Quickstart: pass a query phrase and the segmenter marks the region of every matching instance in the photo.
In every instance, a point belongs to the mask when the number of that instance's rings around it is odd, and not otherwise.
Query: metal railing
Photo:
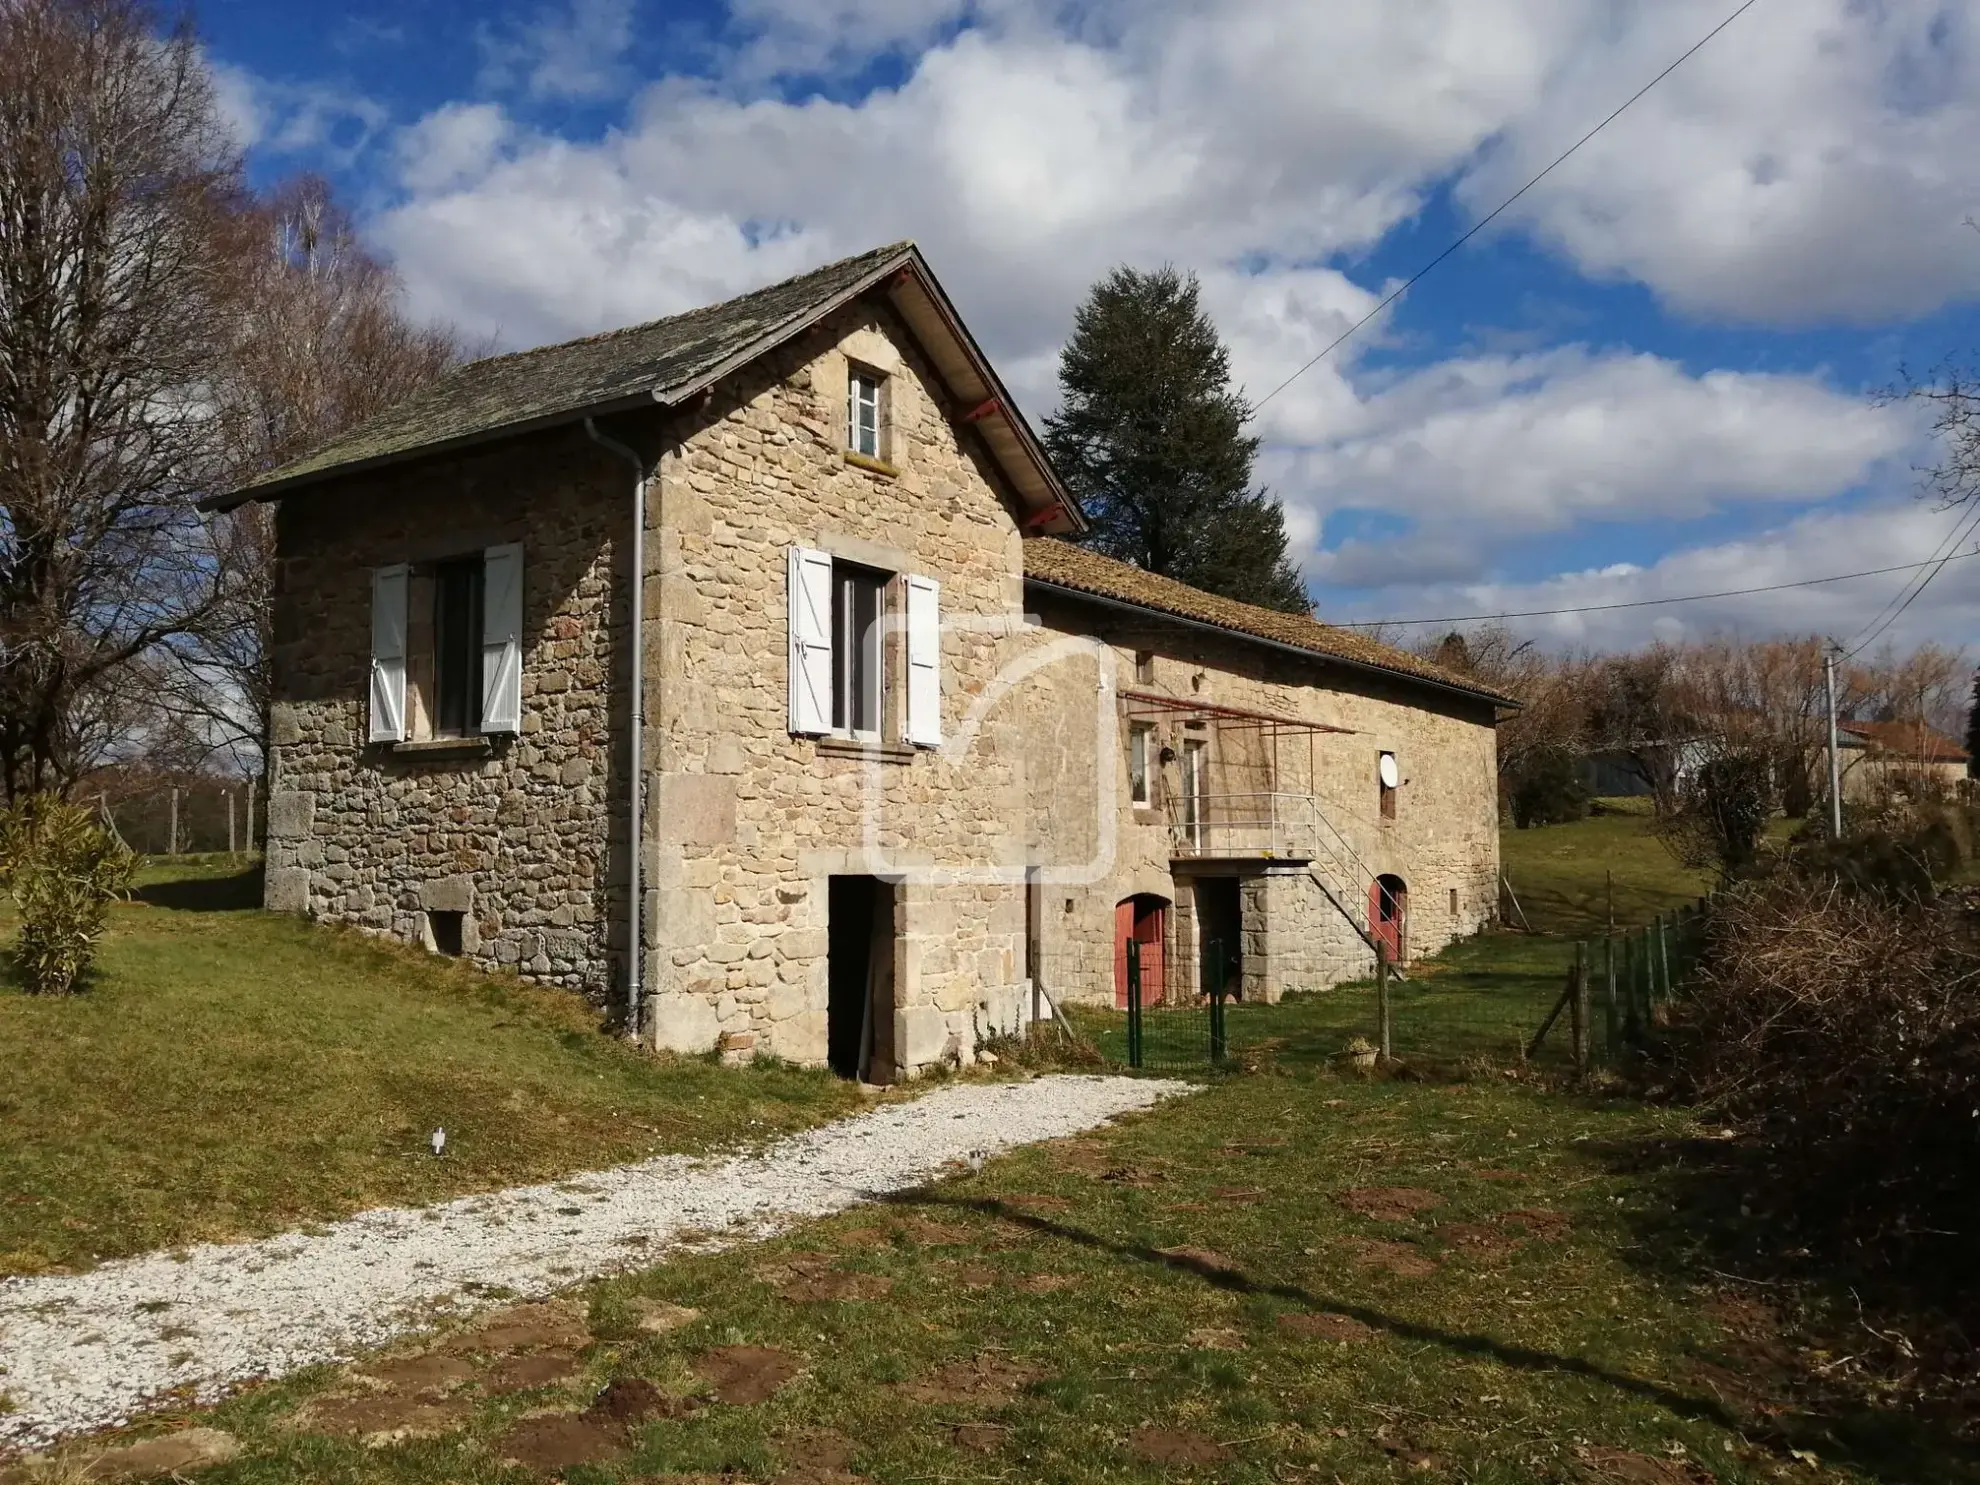
[[[1313,880],[1372,949],[1377,940],[1368,912],[1377,876],[1327,814],[1316,794],[1292,791],[1253,791],[1249,792],[1182,794],[1170,799],[1170,825],[1174,855],[1189,858],[1250,857],[1265,861],[1306,862]]]

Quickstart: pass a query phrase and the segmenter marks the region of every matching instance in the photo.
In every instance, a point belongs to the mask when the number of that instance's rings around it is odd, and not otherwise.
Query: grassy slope
[[[858,1106],[857,1093],[828,1076],[770,1067],[737,1072],[699,1061],[645,1059],[599,1031],[595,1017],[577,997],[475,973],[359,936],[245,908],[252,886],[210,862],[147,871],[142,901],[114,909],[96,984],[82,996],[50,1001],[22,994],[0,965],[0,1044],[9,1050],[0,1110],[0,1274],[85,1265],[94,1257],[267,1232],[380,1204],[420,1202],[813,1124]],[[425,1143],[434,1125],[448,1129],[447,1156],[435,1161]]]

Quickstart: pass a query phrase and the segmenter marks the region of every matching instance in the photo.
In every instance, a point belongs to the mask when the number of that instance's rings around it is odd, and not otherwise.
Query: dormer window
[[[872,459],[881,459],[881,402],[883,378],[874,372],[856,368],[849,374],[847,447],[850,452]]]

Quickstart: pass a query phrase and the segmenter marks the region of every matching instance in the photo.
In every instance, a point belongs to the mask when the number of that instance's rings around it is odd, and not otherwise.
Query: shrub
[[[1515,826],[1522,829],[1571,822],[1583,818],[1587,812],[1589,795],[1581,780],[1578,760],[1566,750],[1546,749],[1534,755],[1513,779],[1509,801]]]
[[[1805,1245],[1824,1247],[1853,1261],[1918,1281],[1944,1263],[1958,1268],[1980,1204],[1980,945],[1973,909],[1849,890],[1798,873],[1785,872],[1723,893],[1711,919],[1704,959],[1673,1007],[1673,1049],[1688,1090],[1763,1145],[1766,1157],[1754,1206],[1767,1209]]]
[[[13,955],[24,985],[34,993],[65,994],[77,989],[90,967],[110,902],[128,889],[134,860],[128,850],[85,809],[50,794],[22,799],[0,817],[0,881],[13,897],[21,916]]]
[[[1762,755],[1736,752],[1707,759],[1682,783],[1677,807],[1658,828],[1664,843],[1683,864],[1696,868],[1713,867],[1726,879],[1752,868],[1758,857],[1761,838],[1772,807],[1771,761]]]

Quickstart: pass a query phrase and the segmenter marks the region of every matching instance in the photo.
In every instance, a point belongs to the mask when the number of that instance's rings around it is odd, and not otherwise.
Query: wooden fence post
[[[245,804],[245,836],[247,849],[252,853],[255,837],[255,811],[257,780],[255,775],[249,775],[247,782]]]
[[[1613,933],[1604,938],[1605,997],[1604,1002],[1605,1059],[1612,1064],[1619,1060],[1620,1044],[1620,1015],[1618,1001],[1617,968],[1617,948]]]
[[[233,789],[226,790],[228,829],[228,853],[230,857],[237,854],[237,845],[235,813],[235,799]]]
[[[178,823],[179,819],[179,789],[175,786],[169,790],[168,856],[178,855],[179,837]]]
[[[1572,1052],[1575,1070],[1578,1077],[1585,1077],[1589,1069],[1589,1006],[1586,944],[1578,940],[1575,945],[1570,1007],[1572,1038]]]

